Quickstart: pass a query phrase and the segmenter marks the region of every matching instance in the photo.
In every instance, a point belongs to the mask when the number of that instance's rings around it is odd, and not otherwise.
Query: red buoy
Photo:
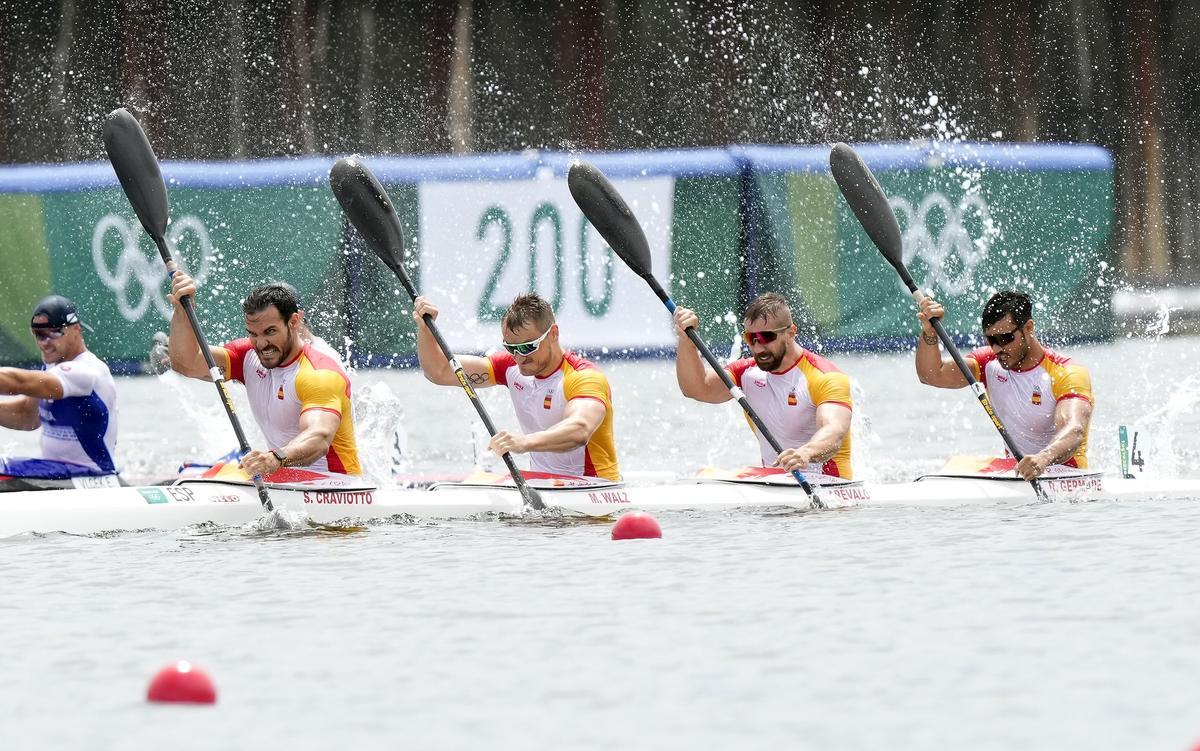
[[[160,670],[153,678],[147,690],[147,700],[151,702],[213,704],[217,700],[214,684],[206,672],[185,660],[181,660]]]
[[[656,519],[648,514],[640,512],[631,512],[621,516],[612,529],[612,540],[662,538],[662,530]]]

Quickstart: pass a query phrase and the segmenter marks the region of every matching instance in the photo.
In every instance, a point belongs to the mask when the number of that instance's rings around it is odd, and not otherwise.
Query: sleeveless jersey
[[[973,374],[985,387],[994,410],[1020,450],[1027,454],[1039,452],[1049,444],[1055,434],[1055,409],[1060,400],[1079,397],[1094,404],[1089,373],[1086,368],[1066,357],[1044,348],[1044,356],[1038,364],[1024,371],[1006,370],[999,364],[991,347],[980,347],[966,357]],[[1086,469],[1087,432],[1075,455],[1062,463]]]
[[[751,357],[728,363],[727,370],[772,434],[784,448],[796,448],[808,442],[817,431],[816,410],[820,404],[833,403],[852,409],[849,378],[828,360],[803,349],[800,358],[784,370],[772,372],[763,371]],[[849,433],[833,457],[822,464],[812,464],[806,471],[851,479],[851,439]],[[746,416],[759,441],[763,466],[772,466],[779,456]]]
[[[308,466],[313,469],[349,474],[361,474],[354,433],[350,382],[338,361],[310,343],[303,346],[299,355],[287,365],[271,368],[263,366],[248,337],[222,345],[229,355],[229,379],[245,383],[251,409],[271,449],[283,447],[300,433],[299,422],[301,414],[312,409],[324,410],[340,416],[341,420],[328,453]]]
[[[493,384],[507,386],[522,430],[526,433],[538,432],[552,427],[563,419],[568,401],[576,399],[592,399],[606,406],[604,419],[586,445],[567,452],[530,452],[530,464],[533,471],[576,476],[599,477],[615,481],[621,480],[613,433],[613,407],[610,386],[605,376],[590,362],[571,352],[566,352],[558,369],[547,377],[523,376],[514,358],[506,352],[492,353],[487,359],[489,371]]]
[[[117,434],[116,388],[107,365],[92,353],[85,350],[72,360],[42,367],[62,382],[64,397],[56,400],[39,399],[39,414],[42,426],[41,447],[43,459],[79,464],[99,473],[117,473],[113,457]]]

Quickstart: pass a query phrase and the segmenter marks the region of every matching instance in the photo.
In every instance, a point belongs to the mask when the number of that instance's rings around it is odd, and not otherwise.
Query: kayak
[[[1008,476],[984,476],[965,474],[935,474],[900,483],[831,482],[816,486],[818,500],[816,504],[786,475],[771,472],[717,471],[678,481],[640,484],[532,479],[553,517],[606,518],[632,510],[651,512],[755,510],[799,511],[860,506],[956,506],[1039,503],[1031,484]],[[127,530],[173,530],[201,524],[236,526],[256,523],[265,515],[252,483],[225,478],[188,478],[163,486],[107,487],[88,489],[57,489],[0,493],[0,538],[28,532],[86,534]],[[520,495],[507,478],[493,477],[419,487],[374,487],[356,478],[267,485],[274,505],[288,513],[324,525],[354,525],[432,519],[527,516]],[[1095,472],[1048,478],[1040,482],[1050,501],[1200,500],[1200,480],[1127,479]]]

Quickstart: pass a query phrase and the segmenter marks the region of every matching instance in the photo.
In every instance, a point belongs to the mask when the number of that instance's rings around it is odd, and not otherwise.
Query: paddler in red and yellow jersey
[[[1094,402],[1089,372],[1084,366],[1043,346],[1037,339],[1030,296],[1013,290],[994,293],[985,305],[980,320],[988,346],[976,349],[964,358],[975,377],[985,387],[994,410],[1024,457],[1016,466],[1017,473],[1028,481],[1041,475],[1049,465],[1061,465],[1087,469],[1087,439]],[[942,357],[938,336],[929,321],[944,317],[944,307],[928,296],[920,302],[921,331],[914,360],[920,382],[942,388],[962,388],[969,384],[952,359]]]
[[[489,442],[489,449],[499,457],[506,453],[529,453],[531,471],[553,475],[621,480],[613,430],[613,403],[610,385],[602,372],[582,356],[562,348],[552,306],[534,293],[518,296],[501,319],[502,351],[486,356],[457,356],[469,383],[476,389],[494,386],[507,386],[522,432],[499,431]],[[426,378],[437,385],[460,387],[458,378],[422,318],[426,314],[438,317],[438,309],[424,297],[416,298],[413,316],[417,323],[419,363]]]
[[[336,358],[303,337],[303,317],[294,290],[287,284],[274,283],[255,288],[242,303],[247,336],[210,349],[214,360],[226,379],[244,383],[252,412],[269,445],[265,450],[252,450],[240,460],[240,466],[247,474],[267,477],[287,466],[350,475],[361,474],[354,434],[350,381]],[[203,355],[178,300],[189,295],[195,301],[196,284],[187,274],[178,271],[173,278],[170,298],[175,307],[171,321],[168,351],[172,368],[183,375],[204,380],[211,380]]]
[[[798,343],[790,306],[782,295],[770,291],[755,298],[745,309],[743,338],[752,356],[727,364],[727,372],[784,450],[778,455],[751,422],[759,441],[763,466],[851,479],[851,398],[849,378],[826,359],[807,350]],[[706,367],[698,350],[684,332],[687,327],[699,328],[700,321],[693,310],[678,307],[674,315],[677,337],[676,375],[683,395],[707,403],[723,403],[733,398],[718,374]]]

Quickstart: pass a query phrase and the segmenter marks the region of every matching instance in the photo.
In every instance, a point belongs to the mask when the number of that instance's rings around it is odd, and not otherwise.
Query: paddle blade
[[[870,238],[889,262],[899,270],[903,267],[901,236],[897,220],[885,194],[874,176],[856,152],[845,143],[837,143],[832,148],[830,156],[831,170],[841,192]]]
[[[404,245],[402,229],[393,205],[383,186],[365,164],[357,157],[347,157],[337,161],[331,170],[330,179],[332,190],[350,221],[363,237],[376,255],[401,279],[408,279],[403,267]]]
[[[568,187],[575,201],[584,214],[613,250],[634,272],[643,277],[649,277],[652,273],[650,252],[645,235],[635,216],[619,193],[598,168],[586,162],[576,161],[571,165],[568,175]]]
[[[109,114],[102,126],[103,140],[111,163],[125,193],[146,232],[154,239],[160,240],[165,234],[169,211],[166,190],[156,156],[140,124],[125,108],[118,108]]]

